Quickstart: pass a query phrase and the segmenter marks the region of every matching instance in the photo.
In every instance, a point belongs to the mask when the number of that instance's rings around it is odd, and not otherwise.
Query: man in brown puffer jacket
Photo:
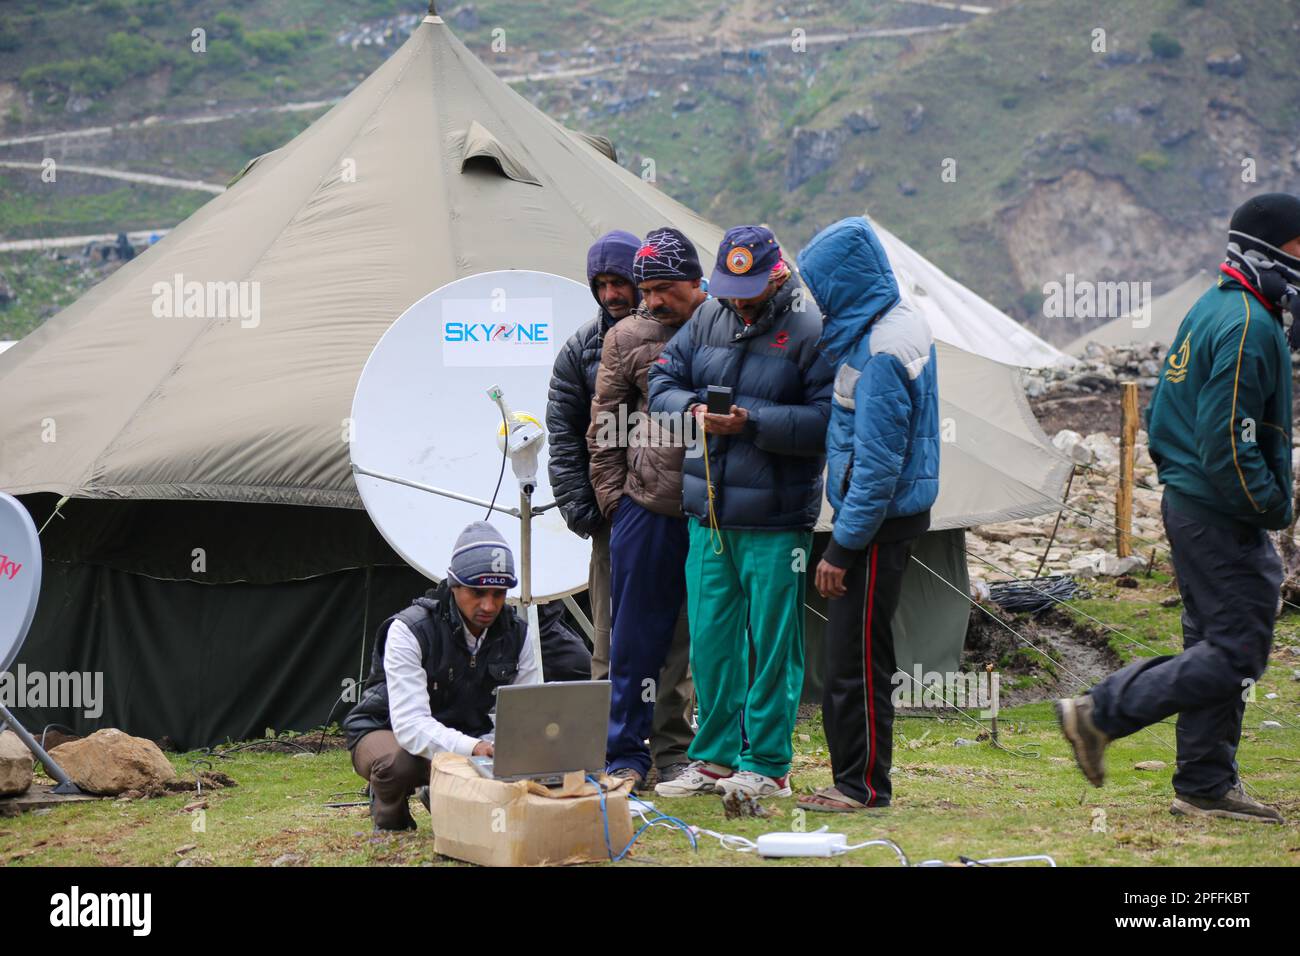
[[[607,772],[643,784],[652,762],[645,742],[659,707],[653,750],[661,781],[680,773],[692,735],[688,722],[694,696],[688,672],[689,634],[685,621],[685,561],[689,538],[682,510],[682,470],[689,420],[661,421],[648,415],[647,376],[663,349],[707,297],[701,287],[702,271],[693,245],[674,229],[652,231],[633,263],[633,273],[643,298],[641,308],[611,328],[604,339],[588,434],[592,484],[600,510],[610,523],[612,622],[610,655],[611,709],[607,743]]]

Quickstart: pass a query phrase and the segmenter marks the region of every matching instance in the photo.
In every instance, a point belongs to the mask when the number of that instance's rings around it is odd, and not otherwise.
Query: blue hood
[[[817,346],[837,361],[847,355],[876,318],[901,301],[898,285],[882,245],[867,220],[862,217],[850,217],[825,228],[797,256],[799,273],[820,309],[823,317],[823,332]]]
[[[635,256],[643,243],[634,235],[626,231],[614,230],[600,237],[589,249],[587,260],[587,273],[589,285],[595,298],[594,278],[601,273],[613,274],[625,279],[633,285],[635,298],[634,307],[640,303],[640,294],[633,276],[633,264]]]

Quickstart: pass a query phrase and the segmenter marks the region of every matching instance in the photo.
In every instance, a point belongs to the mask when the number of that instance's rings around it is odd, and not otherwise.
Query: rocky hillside
[[[866,210],[955,276],[1053,341],[1066,342],[1112,315],[1072,319],[1045,315],[1043,286],[1052,281],[1149,283],[1155,295],[1218,258],[1226,216],[1244,195],[1267,189],[1300,190],[1300,71],[1292,52],[1300,31],[1295,0],[1094,0],[988,0],[972,5],[918,0],[663,1],[651,7],[610,0],[539,4],[508,0],[444,0],[438,6],[461,38],[514,87],[567,125],[612,137],[626,166],[720,222],[767,221],[794,248],[833,219]],[[399,45],[424,12],[424,0],[8,0],[0,6],[0,241],[169,227],[212,196],[170,180],[223,184],[250,158],[293,137]],[[37,261],[11,275],[4,334],[19,334],[51,311],[54,285],[63,299],[82,290],[84,270],[53,278]],[[155,174],[169,182],[144,185],[76,172],[47,184],[30,165],[48,158],[67,165]]]

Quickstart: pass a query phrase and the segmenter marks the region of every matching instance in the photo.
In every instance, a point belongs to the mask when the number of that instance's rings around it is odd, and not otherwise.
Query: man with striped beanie
[[[446,751],[467,755],[493,755],[491,712],[499,685],[541,683],[541,669],[527,638],[527,625],[505,601],[508,589],[517,585],[512,552],[501,534],[487,521],[476,521],[464,529],[454,546],[445,580],[401,612],[386,619],[377,631],[370,672],[359,701],[342,723],[356,772],[371,784],[371,817],[377,830],[415,829],[407,798],[429,781],[431,756]]]

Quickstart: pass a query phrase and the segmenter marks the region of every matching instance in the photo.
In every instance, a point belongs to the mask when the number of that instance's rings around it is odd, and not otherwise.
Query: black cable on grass
[[[1008,612],[1036,615],[1074,596],[1078,590],[1078,585],[1074,578],[1068,575],[1051,575],[1046,577],[997,583],[989,585],[990,600]]]
[[[75,731],[65,725],[54,723],[49,723],[42,729],[40,743],[42,749],[45,749],[45,740],[48,730],[55,729],[63,731],[72,736],[76,736]]]
[[[200,752],[204,755],[226,759],[232,754],[248,748],[277,744],[293,747],[305,753],[311,754],[314,752],[310,748],[297,743],[293,740],[274,738],[262,738],[257,740],[250,741],[220,750],[215,747],[206,747]]]

